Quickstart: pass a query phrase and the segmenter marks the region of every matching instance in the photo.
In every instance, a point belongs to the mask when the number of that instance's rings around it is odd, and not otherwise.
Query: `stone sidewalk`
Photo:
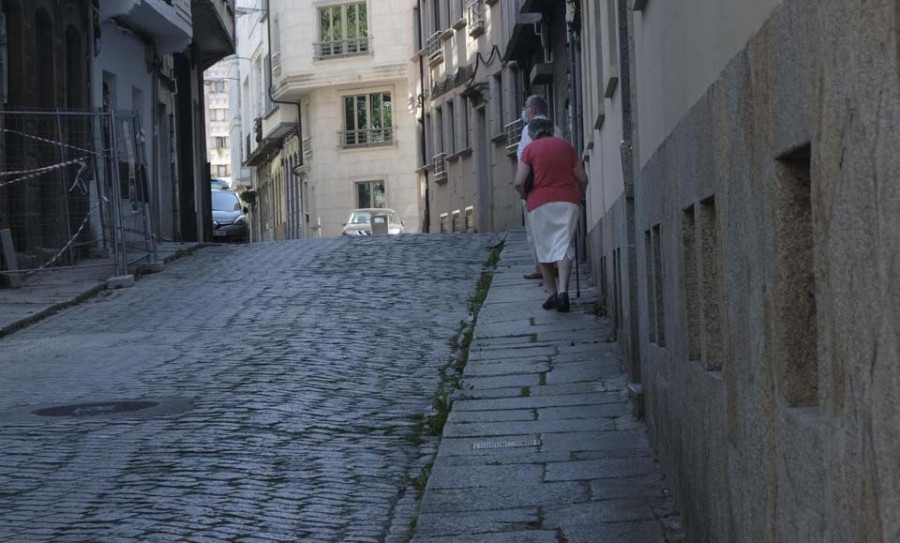
[[[632,418],[623,363],[614,343],[607,342],[613,332],[610,322],[593,314],[598,294],[582,282],[582,297],[576,301],[573,274],[571,314],[544,311],[540,306],[547,295],[537,282],[524,280],[521,275],[531,269],[523,231],[511,231],[490,291],[480,313],[464,378],[464,390],[453,406],[421,504],[413,543],[656,543],[682,541],[681,521],[668,495],[642,423]]]
[[[115,274],[114,264],[111,260],[86,261],[79,266],[67,269],[55,269],[37,274],[25,281],[21,288],[14,289],[0,288],[0,338],[68,307],[80,303],[105,289],[106,280]],[[191,252],[202,246],[202,243],[158,243],[157,251],[160,261],[169,262],[187,252]]]

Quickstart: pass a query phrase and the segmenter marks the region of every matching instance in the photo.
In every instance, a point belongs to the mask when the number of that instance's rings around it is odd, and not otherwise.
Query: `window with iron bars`
[[[438,62],[443,60],[443,41],[442,39],[443,31],[437,31],[428,38],[426,45],[426,51],[430,62]]]
[[[521,140],[523,131],[525,126],[523,120],[520,118],[506,125],[505,128],[507,144],[507,153],[512,154],[517,152],[518,146]]]
[[[433,175],[435,183],[441,183],[446,182],[447,178],[446,159],[446,153],[439,153],[433,157],[433,164],[434,170]]]

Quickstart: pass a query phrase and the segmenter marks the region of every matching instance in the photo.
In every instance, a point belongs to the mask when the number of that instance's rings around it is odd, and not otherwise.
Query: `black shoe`
[[[551,295],[544,303],[542,307],[546,310],[551,310],[557,306],[558,299],[556,295]]]
[[[563,293],[558,296],[556,304],[556,308],[558,312],[570,312],[570,303],[568,293]]]

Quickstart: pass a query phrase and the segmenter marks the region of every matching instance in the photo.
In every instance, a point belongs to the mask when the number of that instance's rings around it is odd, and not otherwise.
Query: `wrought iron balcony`
[[[318,42],[314,44],[314,56],[317,60],[341,58],[363,55],[367,54],[371,52],[371,43],[369,37],[361,37],[352,39],[324,42]]]
[[[433,157],[433,175],[435,183],[443,183],[447,181],[447,171],[446,167],[447,161],[447,157],[446,153],[439,153]]]
[[[344,131],[339,133],[340,143],[341,148],[345,149],[374,147],[391,145],[394,140],[394,127],[389,127],[385,128]]]
[[[476,37],[484,33],[486,28],[485,13],[485,5],[484,0],[469,0],[467,7],[467,24],[469,31],[469,35],[472,37]]]
[[[507,145],[506,149],[508,154],[512,154],[517,153],[518,145],[522,138],[522,133],[525,125],[522,119],[520,118],[506,125],[505,128]]]
[[[443,60],[443,44],[442,39],[443,31],[437,31],[429,37],[426,43],[426,52],[428,56],[429,62],[437,62]]]

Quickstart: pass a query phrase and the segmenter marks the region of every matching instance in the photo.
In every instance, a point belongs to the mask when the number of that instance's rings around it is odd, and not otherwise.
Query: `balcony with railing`
[[[193,29],[198,61],[200,65],[204,69],[221,59],[235,53],[235,0],[191,0],[191,9],[194,21]]]
[[[339,132],[339,144],[342,149],[349,149],[388,146],[392,145],[394,141],[394,127],[386,127],[386,128],[351,130]]]
[[[443,31],[437,31],[427,39],[426,44],[425,51],[428,57],[429,63],[437,63],[443,61],[443,39],[442,41]]]
[[[439,153],[433,157],[433,178],[435,182],[439,184],[446,183],[448,178],[447,169],[447,153]]]
[[[507,144],[506,149],[508,154],[516,154],[518,147],[518,145],[521,140],[524,127],[524,121],[520,118],[506,125],[505,128],[506,140]]]
[[[144,0],[127,2],[111,2],[107,1],[99,3],[99,13],[101,21],[114,18],[139,31],[144,35],[152,39],[159,54],[167,54],[185,49],[190,43],[193,33],[194,20],[193,20],[190,0]]]
[[[485,13],[485,5],[484,0],[469,0],[466,13],[467,23],[469,35],[474,38],[484,33],[486,28]]]
[[[365,36],[351,39],[323,42],[318,42],[314,43],[314,58],[320,60],[342,58],[364,55],[368,54],[372,52],[370,37]]]
[[[301,141],[301,151],[303,155],[304,160],[305,164],[312,160],[313,152],[311,144],[311,137],[304,137]]]

